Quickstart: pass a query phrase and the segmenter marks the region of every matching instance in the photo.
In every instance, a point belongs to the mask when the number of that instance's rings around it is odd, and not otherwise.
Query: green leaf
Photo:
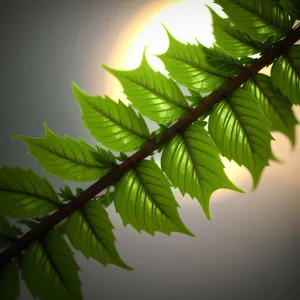
[[[208,6],[207,6],[210,11],[212,15],[213,29],[213,33],[217,44],[225,51],[231,55],[235,57],[245,57],[256,54],[261,52],[265,49],[267,45],[259,41],[256,41],[252,39],[245,33],[238,30],[235,26],[231,26],[230,19],[223,19],[218,15]]]
[[[39,298],[43,300],[63,299],[68,300],[82,299],[81,290],[81,284],[77,273],[79,268],[74,258],[71,250],[61,234],[54,231],[49,231],[42,240],[37,241],[28,246],[22,258],[21,265],[23,278],[26,283],[29,290],[34,298]]]
[[[265,166],[269,165],[268,161],[271,157],[271,147],[270,142],[272,137],[269,131],[270,124],[264,115],[258,103],[251,93],[241,89],[237,89],[218,104],[214,108],[210,116],[208,126],[209,132],[222,154],[230,160],[233,159],[240,165],[244,165],[250,172],[253,178],[253,190],[257,186],[262,172]]]
[[[114,193],[112,192],[110,192],[110,188],[109,186],[106,190],[105,195],[104,193],[101,197],[101,203],[105,208],[106,206],[106,208],[110,206],[114,200]]]
[[[74,197],[73,193],[69,186],[66,183],[63,188],[60,188],[60,193],[56,193],[64,200],[62,201],[69,201],[73,199]]]
[[[148,63],[144,54],[142,61],[139,67],[136,69],[128,71],[115,70],[103,65],[103,67],[114,75],[120,82],[128,99],[132,102],[133,107],[137,109],[141,114],[156,122],[168,124],[177,120],[186,114],[190,109],[186,100],[180,89],[172,79],[166,77],[162,74],[153,70]]]
[[[230,56],[223,51],[219,46],[215,44],[210,48],[208,48],[200,44],[198,46],[202,48],[203,52],[205,53],[205,57],[206,63],[207,63],[216,70],[218,74],[225,74],[230,77],[233,77],[241,73],[244,69],[242,65],[238,59]]]
[[[178,41],[170,34],[165,27],[169,40],[169,49],[163,54],[157,55],[163,62],[171,77],[175,79],[177,82],[186,87],[201,92],[211,92],[223,86],[230,78],[227,73],[216,72],[210,65],[206,63],[205,54],[201,46],[188,44],[186,45]]]
[[[18,269],[15,262],[13,261],[12,261],[2,269],[0,273],[0,299],[7,300],[13,300],[18,299],[19,295],[19,276]]]
[[[156,230],[169,235],[173,231],[182,233],[193,236],[193,235],[185,226],[182,222],[177,211],[178,204],[175,199],[171,191],[169,182],[158,166],[151,160],[143,160],[136,168],[129,171],[122,177],[118,184],[114,193],[116,210],[120,215],[125,226],[129,223],[138,231],[144,230],[153,236]]]
[[[5,216],[15,218],[27,218],[41,216],[58,208],[60,204],[60,202],[53,188],[46,178],[40,177],[31,170],[32,169],[25,170],[18,167],[12,168],[4,166],[0,170],[0,212]]]
[[[279,2],[280,4],[289,15],[293,18],[299,20],[300,18],[300,1],[298,0],[280,0]]]
[[[0,214],[0,249],[5,247],[11,244],[16,238],[14,229],[12,227],[6,219]]]
[[[243,88],[252,93],[258,102],[262,110],[267,118],[271,123],[270,130],[280,132],[287,136],[290,140],[292,145],[295,146],[295,128],[298,123],[296,119],[292,109],[291,104],[280,92],[273,87],[271,79],[269,76],[262,74],[257,74],[256,76],[246,82]]]
[[[107,213],[103,207],[101,201],[90,200],[85,205],[83,209],[75,211],[68,219],[66,231],[72,245],[75,249],[81,251],[87,258],[92,257],[101,263],[105,266],[110,263],[126,269],[132,269],[123,262],[118,253],[115,246],[115,239],[112,230],[114,228],[109,218]]]
[[[266,41],[272,35],[274,39],[274,42],[278,41],[284,37],[288,31],[292,28],[293,24],[290,20],[286,12],[282,8],[276,0],[251,0],[253,1],[245,0],[214,0],[214,2],[220,5],[228,16],[231,22],[232,22],[236,25],[238,29],[245,32],[252,38],[262,42]]]
[[[271,71],[271,77],[273,85],[280,90],[283,95],[287,97],[289,101],[293,104],[300,104],[300,45],[294,45],[288,50],[287,54],[281,56],[273,63]]]
[[[102,155],[98,152],[82,139],[78,141],[66,135],[64,138],[54,134],[44,123],[45,134],[45,138],[35,138],[17,135],[13,136],[22,140],[29,146],[30,150],[29,154],[36,158],[45,171],[50,174],[62,179],[76,181],[91,181],[100,179],[112,170],[115,166],[115,162],[103,159],[102,157],[102,163],[95,159],[93,152]]]
[[[207,131],[198,123],[189,126],[182,134],[176,135],[165,147],[162,154],[161,163],[162,169],[167,175],[174,187],[178,187],[182,194],[188,193],[192,198],[196,198],[201,205],[208,219],[211,219],[209,203],[210,198],[213,192],[221,188],[225,188],[241,192],[243,192],[230,182],[223,169],[224,167],[219,155],[219,151],[214,143],[209,136]]]
[[[98,96],[93,96],[85,94],[74,82],[72,86],[74,94],[80,105],[82,112],[82,119],[92,135],[95,139],[106,147],[119,152],[130,152],[138,149],[148,141],[150,135],[144,120],[141,116],[137,116],[133,109],[129,106],[125,106],[121,101],[117,103],[112,100],[108,97],[102,98]]]

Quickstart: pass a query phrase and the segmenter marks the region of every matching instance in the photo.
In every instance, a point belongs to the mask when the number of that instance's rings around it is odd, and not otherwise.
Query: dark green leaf
[[[300,104],[300,45],[293,45],[286,54],[279,57],[274,63],[271,70],[271,77],[273,85],[280,90],[283,95],[287,97],[289,101],[293,104]]]
[[[210,134],[223,155],[229,159],[235,160],[239,165],[243,165],[250,171],[253,178],[253,188],[256,188],[263,170],[269,164],[268,162],[271,157],[271,147],[270,142],[272,138],[269,130],[270,124],[264,115],[257,101],[251,93],[242,89],[238,89],[225,98],[218,104],[214,108],[210,117],[208,126]]]
[[[1,269],[0,276],[0,299],[7,300],[13,300],[18,299],[19,295],[19,276],[18,269],[15,262],[11,261],[9,264],[4,267],[4,269]]]
[[[133,109],[129,106],[124,105],[121,101],[117,103],[108,97],[102,98],[98,96],[93,96],[85,94],[74,82],[72,86],[74,94],[80,105],[82,112],[82,119],[94,138],[105,146],[115,151],[126,152],[137,150],[149,140],[149,132],[144,120],[141,116],[137,116]]]
[[[166,77],[162,74],[151,69],[144,54],[142,61],[139,67],[136,69],[128,71],[115,70],[103,65],[103,67],[114,75],[121,83],[127,97],[132,103],[132,104],[139,112],[155,122],[168,124],[174,122],[187,113],[190,109],[183,94],[180,89],[172,79]]]
[[[298,0],[280,0],[279,2],[280,4],[292,18],[299,20],[300,18],[300,1]]]
[[[54,231],[50,231],[45,235],[43,239],[33,243],[26,249],[21,262],[22,274],[23,278],[26,283],[29,290],[34,298],[39,298],[42,300],[51,300],[56,299],[69,300],[82,299],[81,290],[81,284],[77,273],[79,268],[74,258],[71,250],[61,234]]]
[[[271,123],[271,130],[280,132],[286,135],[290,140],[293,146],[295,145],[295,128],[298,123],[292,110],[291,104],[277,89],[276,91],[272,84],[271,78],[263,74],[258,74],[250,80],[244,85],[244,89],[245,89],[252,93],[259,103],[262,110],[267,118]]]
[[[224,167],[219,155],[219,151],[201,124],[193,124],[186,129],[183,133],[175,136],[166,146],[162,154],[161,163],[162,169],[167,175],[174,187],[178,187],[182,194],[188,193],[192,198],[196,198],[200,203],[208,219],[211,219],[209,203],[210,198],[213,192],[221,188],[225,188],[241,192],[243,192],[230,182],[223,169]]]
[[[0,170],[0,210],[3,215],[14,218],[27,218],[41,216],[54,210],[59,207],[60,202],[53,188],[46,178],[40,177],[31,170],[32,169],[25,170],[18,167],[14,168],[3,166]]]
[[[15,231],[6,219],[0,214],[0,249],[5,247],[9,245],[16,239],[15,232]]]
[[[92,257],[101,263],[105,266],[110,263],[126,269],[133,269],[126,265],[120,258],[115,246],[115,238],[112,231],[113,227],[112,223],[110,221],[107,213],[103,207],[101,201],[90,200],[90,201],[86,203],[83,209],[75,211],[68,219],[66,231],[71,243],[75,249],[81,251],[87,258]]]
[[[153,235],[156,230],[169,235],[173,231],[183,233],[189,235],[193,235],[185,226],[182,222],[177,211],[178,204],[175,199],[171,191],[169,182],[157,165],[153,161],[143,160],[136,168],[129,171],[122,177],[118,184],[114,193],[116,210],[121,216],[124,226],[130,224],[138,231],[143,230]]]
[[[104,157],[102,163],[96,160],[92,154],[92,153],[97,151],[82,139],[78,141],[68,136],[63,138],[55,134],[44,124],[45,132],[45,138],[35,138],[17,135],[13,136],[24,141],[29,146],[30,150],[29,154],[36,158],[41,166],[45,168],[43,169],[50,174],[62,179],[76,181],[89,181],[98,180],[108,173],[113,169],[111,161],[104,161]]]

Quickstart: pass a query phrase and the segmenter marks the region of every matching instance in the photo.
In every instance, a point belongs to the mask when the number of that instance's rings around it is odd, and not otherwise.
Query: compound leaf
[[[233,159],[240,165],[244,165],[251,173],[253,180],[253,188],[256,188],[263,170],[265,166],[269,165],[268,161],[271,157],[271,147],[270,142],[272,138],[269,130],[270,124],[253,95],[249,92],[241,89],[237,89],[218,104],[214,108],[210,116],[208,126],[209,132],[222,154],[230,160]]]
[[[50,183],[43,177],[41,178],[30,169],[25,170],[18,167],[12,168],[4,166],[0,170],[0,212],[5,216],[15,218],[28,218],[41,216],[58,208],[60,203],[58,197]]]
[[[241,192],[228,178],[223,170],[224,166],[220,158],[219,151],[205,129],[197,123],[189,126],[182,134],[176,135],[165,147],[162,154],[161,163],[162,169],[167,175],[174,187],[178,187],[182,194],[188,193],[192,198],[196,198],[200,203],[208,219],[211,219],[209,203],[210,197],[214,191],[221,188],[225,188]]]
[[[133,269],[126,265],[121,259],[115,247],[115,239],[112,230],[114,228],[109,218],[107,213],[103,207],[101,201],[91,200],[85,204],[83,209],[75,211],[68,219],[66,231],[72,245],[75,249],[81,251],[87,258],[92,257],[101,263],[106,266],[109,263],[114,264],[126,269]]]
[[[0,299],[7,300],[13,300],[18,299],[19,295],[19,275],[17,266],[15,262],[11,261],[1,270],[0,275]]]
[[[35,138],[17,135],[13,136],[24,141],[29,146],[30,150],[29,154],[36,158],[45,171],[52,175],[62,179],[76,181],[91,181],[100,179],[112,170],[115,166],[115,159],[109,159],[108,155],[104,156],[102,152],[98,152],[82,139],[78,141],[66,135],[64,138],[54,134],[44,123],[45,137],[41,138]]]
[[[79,103],[82,111],[82,119],[94,138],[105,146],[115,151],[122,152],[130,152],[138,149],[150,139],[150,135],[144,120],[141,116],[137,116],[133,109],[129,106],[127,106],[120,101],[117,103],[112,100],[108,97],[102,98],[98,96],[93,96],[85,94],[74,82],[72,86],[75,96]]]
[[[116,210],[120,215],[125,226],[129,223],[138,231],[143,230],[153,235],[156,230],[169,235],[173,231],[183,233],[189,235],[193,235],[185,226],[182,222],[177,211],[178,204],[173,195],[170,188],[170,183],[154,161],[144,160],[136,168],[129,171],[122,177],[118,184],[114,193],[115,201],[114,201]]]
[[[252,93],[259,103],[262,110],[267,118],[271,123],[271,130],[280,132],[287,136],[290,140],[292,145],[295,146],[295,128],[298,122],[293,112],[291,103],[277,90],[273,87],[271,79],[269,76],[262,74],[257,74],[256,76],[246,82],[246,84],[242,87]]]
[[[235,57],[241,57],[239,58],[245,57],[259,53],[263,51],[266,47],[265,43],[258,41],[253,40],[250,36],[243,32],[239,31],[236,27],[231,25],[229,19],[223,19],[218,15],[208,6],[207,6],[210,11],[212,15],[213,27],[213,31],[216,42],[222,49],[231,55]]]
[[[175,82],[171,79],[158,72],[156,72],[149,66],[144,53],[142,61],[138,68],[130,71],[115,70],[103,65],[103,67],[117,77],[123,86],[124,92],[129,100],[132,102],[133,107],[137,109],[141,114],[156,122],[168,124],[177,120],[188,112],[190,108],[182,92]]]
[[[64,300],[82,299],[80,284],[78,273],[79,268],[74,258],[71,250],[61,234],[54,231],[49,231],[42,240],[37,241],[28,246],[22,258],[21,265],[23,279],[26,283],[29,290],[34,298],[39,298],[42,300],[65,299]]]
[[[288,50],[287,54],[281,56],[273,63],[271,71],[271,77],[273,85],[280,90],[283,95],[287,97],[289,101],[293,104],[300,104],[300,45],[294,45]]]
[[[186,87],[199,92],[210,92],[219,88],[225,84],[230,78],[226,72],[217,72],[210,65],[206,63],[205,54],[202,47],[197,46],[199,45],[184,44],[178,41],[170,34],[165,27],[169,40],[169,49],[163,54],[157,55],[163,62],[171,77],[175,79],[177,82]]]
[[[286,34],[293,26],[293,22],[289,19],[288,15],[279,4],[277,0],[255,0],[251,1],[247,0],[214,0],[214,2],[220,5],[228,16],[231,22],[235,24],[239,30],[246,32],[251,38],[264,42],[272,36],[274,42],[278,41],[283,38]]]

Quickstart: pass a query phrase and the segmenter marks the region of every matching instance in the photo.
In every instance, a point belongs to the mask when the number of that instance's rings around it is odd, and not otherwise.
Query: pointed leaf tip
[[[204,127],[200,123],[195,123],[191,125],[181,134],[176,135],[164,148],[161,159],[161,165],[162,169],[167,175],[173,186],[178,188],[183,196],[186,193],[198,200],[208,220],[211,220],[210,209],[209,205],[211,196],[213,192],[219,189],[224,188],[240,192],[241,190],[234,185],[228,178],[224,170],[224,166],[219,156],[220,152]]]
[[[30,149],[29,154],[37,159],[39,164],[43,167],[46,172],[59,178],[76,181],[91,181],[100,179],[113,169],[112,160],[109,156],[108,152],[104,151],[97,156],[102,156],[102,160],[96,159],[93,154],[96,150],[90,145],[82,139],[78,141],[66,135],[61,137],[54,133],[47,127],[46,123],[44,123],[44,127],[45,133],[44,137],[36,138],[18,135],[16,137],[24,141]]]

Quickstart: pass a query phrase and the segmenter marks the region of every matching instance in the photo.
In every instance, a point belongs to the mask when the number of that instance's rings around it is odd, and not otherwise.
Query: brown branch
[[[154,152],[159,147],[170,140],[177,134],[183,132],[188,126],[194,122],[201,116],[212,109],[214,105],[221,101],[223,96],[232,92],[238,88],[252,76],[259,72],[264,67],[270,64],[279,56],[286,51],[296,42],[300,39],[300,26],[288,33],[287,37],[280,41],[274,46],[266,50],[263,56],[255,61],[251,66],[246,69],[240,74],[228,82],[226,86],[216,91],[206,98],[201,104],[190,111],[187,115],[171,126],[168,129],[161,137],[159,143],[153,138],[139,150],[125,161],[119,165],[111,172],[84,191],[77,197],[67,204],[62,205],[58,210],[44,220],[34,228],[25,234],[9,247],[0,254],[0,270],[14,257],[16,256],[33,242],[42,238],[46,232],[52,228],[57,224],[70,215],[76,210],[80,208],[89,200],[94,197],[109,186],[115,183],[128,171],[132,168],[136,167],[138,163],[146,158]]]

